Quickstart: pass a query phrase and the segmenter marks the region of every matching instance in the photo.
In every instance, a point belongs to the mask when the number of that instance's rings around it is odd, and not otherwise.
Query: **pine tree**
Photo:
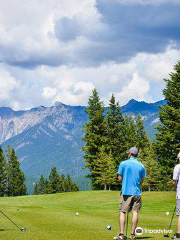
[[[8,196],[19,196],[26,195],[27,189],[25,183],[25,178],[24,174],[20,169],[20,162],[19,162],[14,149],[12,149],[8,165]]]
[[[164,96],[168,103],[162,107],[160,107],[159,116],[161,123],[157,128],[158,132],[156,136],[155,150],[158,157],[158,160],[161,166],[161,171],[162,177],[161,181],[164,181],[164,187],[167,183],[172,178],[172,174],[174,166],[175,166],[176,162],[177,153],[180,152],[180,61],[174,67],[175,72],[171,73],[168,79],[165,78],[166,86],[163,92]]]
[[[52,193],[57,193],[59,192],[60,182],[59,175],[57,171],[56,167],[53,167],[51,170],[51,172],[49,176],[49,181],[51,192]]]
[[[0,197],[1,197],[5,196],[6,190],[6,179],[7,181],[6,176],[6,162],[4,154],[2,149],[0,145]]]
[[[136,123],[135,122],[135,118],[130,115],[131,116],[127,116],[127,114],[124,118],[125,123],[125,127],[124,142],[124,146],[125,150],[123,156],[122,154],[122,158],[123,160],[127,159],[127,151],[132,147],[137,145],[137,141],[138,141],[136,133],[137,133]]]
[[[136,145],[138,149],[143,151],[145,148],[149,147],[149,140],[147,136],[147,134],[144,130],[144,123],[142,119],[141,120],[141,116],[139,113],[136,119],[136,135],[137,141]]]
[[[160,167],[158,161],[157,163],[157,158],[154,152],[152,145],[149,145],[149,146],[140,151],[138,158],[142,163],[145,167],[146,171],[146,178],[144,179],[143,188],[144,189],[149,191],[154,190],[159,190],[160,171]]]
[[[59,187],[59,192],[65,192],[65,176],[63,174],[59,176],[59,182],[60,180]]]
[[[33,192],[33,195],[39,195],[39,193],[38,184],[36,182],[35,184]]]
[[[73,193],[74,192],[79,191],[79,186],[74,182],[73,181],[72,188]]]
[[[105,152],[105,148],[106,147],[102,146],[99,154],[98,155],[96,173],[96,180],[95,178],[96,183],[104,186],[104,190],[107,190],[107,185],[109,185],[109,190],[110,188],[110,186],[115,184],[117,183],[116,178],[117,180],[117,172],[113,157],[111,153],[107,153]]]
[[[106,145],[107,150],[111,153],[115,161],[117,166],[119,165],[119,159],[126,149],[124,149],[125,141],[124,143],[125,126],[124,119],[121,112],[121,109],[118,102],[116,104],[116,101],[114,96],[113,93],[109,104],[109,108],[106,113],[106,135],[107,133],[106,140],[107,144]]]
[[[66,179],[65,180],[65,191],[68,192],[72,192],[73,190],[73,183],[69,174],[68,174]]]
[[[40,178],[38,185],[38,188],[39,194],[44,194],[45,188],[45,183],[43,175],[41,175]]]
[[[50,194],[51,193],[51,189],[50,184],[48,180],[49,179],[45,179],[44,184],[45,185],[44,194]]]
[[[87,115],[88,113],[89,119],[84,128],[85,134],[84,138],[83,139],[85,143],[85,147],[84,145],[83,150],[85,153],[84,157],[86,162],[86,163],[85,167],[89,168],[90,172],[91,173],[87,176],[91,179],[92,184],[92,188],[97,189],[98,187],[95,183],[96,162],[97,156],[103,143],[105,140],[105,126],[104,107],[102,102],[101,102],[97,92],[94,88],[92,95],[89,99],[88,106],[86,111]]]
[[[149,147],[149,140],[147,136],[147,134],[144,129],[144,123],[139,114],[137,117],[133,117],[132,115],[129,116],[125,116],[124,120],[125,122],[125,132],[124,136],[125,142],[124,146],[125,150],[124,153],[124,157],[127,158],[127,154],[126,153],[131,147],[135,146],[140,150],[138,151],[142,151],[147,147]]]

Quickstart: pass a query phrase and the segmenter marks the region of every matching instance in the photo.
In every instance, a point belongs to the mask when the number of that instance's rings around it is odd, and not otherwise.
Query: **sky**
[[[57,101],[70,105],[87,105],[88,99],[95,87],[98,91],[101,99],[107,104],[113,92],[122,106],[132,98],[140,101],[153,102],[163,99],[162,91],[165,86],[164,79],[168,77],[174,66],[180,59],[180,0],[58,0],[29,0],[25,1],[17,0],[0,0],[0,106],[7,106],[15,110],[28,109],[42,105],[51,106]]]

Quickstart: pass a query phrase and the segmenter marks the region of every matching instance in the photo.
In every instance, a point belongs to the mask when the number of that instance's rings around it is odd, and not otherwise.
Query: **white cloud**
[[[26,67],[28,68],[45,64],[45,65],[56,66],[66,64],[67,59],[71,59],[71,63],[73,63],[73,52],[80,47],[81,42],[78,41],[74,43],[65,44],[61,42],[61,39],[57,39],[55,31],[55,26],[57,21],[65,17],[71,19],[75,16],[80,16],[82,21],[85,25],[85,29],[89,28],[93,29],[93,24],[99,17],[95,5],[95,0],[61,0],[59,3],[55,0],[38,1],[34,0],[31,1],[31,5],[26,1],[19,1],[21,0],[14,1],[10,0],[4,1],[0,1],[0,23],[1,21],[0,30],[0,61],[6,63]]]
[[[55,88],[48,87],[44,87],[46,88],[43,88],[43,91],[42,96],[46,99],[50,99],[54,97],[55,95],[56,97],[57,92]]]
[[[121,102],[122,105],[126,104],[128,100],[133,99],[135,99],[139,101],[145,101],[152,102],[152,98],[149,94],[150,89],[150,85],[148,81],[147,80],[140,77],[138,73],[139,72],[137,72],[133,74],[133,77],[131,81],[126,85],[125,85],[120,93],[116,93],[115,95],[117,99]]]
[[[167,78],[168,77],[170,72],[173,70],[173,66],[176,62],[180,60],[180,50],[178,50],[172,45],[169,45],[164,53],[152,54],[138,54],[136,58],[139,63],[139,60],[137,59],[144,59],[144,62],[142,62],[143,71],[141,72],[142,76],[146,78],[150,81],[153,82],[162,83],[164,82],[164,78]]]
[[[13,0],[0,1],[0,61],[6,64],[28,68],[39,67],[43,65],[50,66],[60,66],[64,65],[69,66],[78,67],[95,67],[113,62],[119,63],[126,62],[141,52],[163,52],[172,39],[179,43],[179,36],[175,33],[179,31],[179,9],[171,3],[179,3],[178,0],[166,1],[168,0],[119,0],[120,3],[157,3],[168,2],[172,4],[171,9],[167,7],[162,8],[158,6],[151,11],[148,7],[139,9],[138,5],[133,12],[131,6],[124,9],[123,6],[119,7],[119,4],[113,8],[113,3],[119,1],[91,0],[60,0],[62,1],[50,0],[41,1],[32,0],[30,5],[29,1]]]
[[[168,75],[173,69],[174,64],[179,60],[180,51],[173,48],[173,46],[169,46],[164,53],[158,54],[139,54],[128,62],[123,64],[110,63],[97,67],[84,68],[63,66],[55,67],[42,66],[35,69],[23,69],[6,65],[0,64],[0,106],[9,106],[15,109],[25,109],[42,105],[49,106],[53,105],[56,100],[71,105],[86,105],[88,101],[88,98],[93,88],[96,87],[103,101],[108,104],[111,94],[114,93],[122,106],[134,97],[136,100],[155,101],[163,98],[162,91],[164,84],[163,79],[168,77]]]
[[[15,79],[11,76],[11,74],[3,69],[0,69],[0,102],[2,102],[7,101],[11,99],[11,94],[14,89],[18,90],[18,84]]]
[[[57,94],[55,98],[53,99],[54,103],[56,101],[65,102],[66,104],[73,105],[86,105],[88,97],[91,95],[92,91],[95,87],[92,83],[88,82],[77,82],[77,83],[70,86],[68,87],[70,88],[65,88]]]

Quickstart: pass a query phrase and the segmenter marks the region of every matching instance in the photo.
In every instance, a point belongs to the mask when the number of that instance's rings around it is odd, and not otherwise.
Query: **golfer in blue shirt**
[[[122,185],[120,201],[119,207],[120,219],[120,233],[113,239],[124,239],[125,217],[126,213],[132,211],[132,230],[131,234],[130,239],[135,239],[135,230],[137,226],[138,220],[138,211],[141,210],[141,184],[146,176],[145,167],[139,162],[137,158],[138,154],[138,149],[135,147],[131,147],[128,153],[129,155],[129,159],[121,162],[121,163],[118,170],[118,181],[122,181]]]

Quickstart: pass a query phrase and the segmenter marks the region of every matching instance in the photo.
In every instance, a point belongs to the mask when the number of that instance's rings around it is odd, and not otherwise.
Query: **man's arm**
[[[177,188],[178,181],[177,180],[173,180],[173,184],[175,189]]]
[[[179,176],[179,169],[178,165],[174,168],[173,175],[173,184],[175,189],[177,189],[177,187]]]
[[[144,166],[143,167],[141,174],[141,185],[143,183],[145,178],[146,178],[146,172]]]
[[[122,181],[122,175],[119,174],[118,176],[118,180],[121,181]]]
[[[118,181],[122,181],[123,171],[123,162],[121,162],[121,163],[118,170],[117,175],[118,173]]]

